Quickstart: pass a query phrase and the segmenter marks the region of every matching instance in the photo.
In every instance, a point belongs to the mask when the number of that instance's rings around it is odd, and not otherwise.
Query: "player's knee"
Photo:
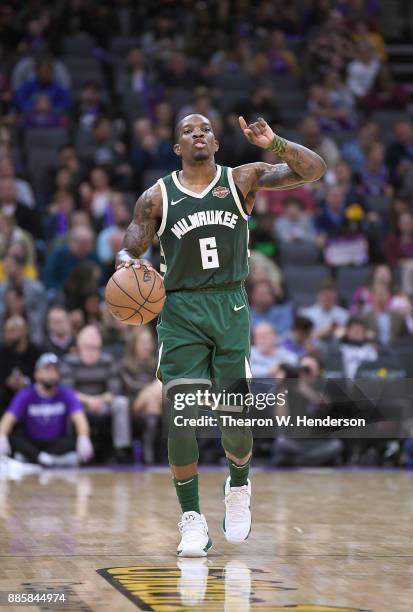
[[[252,450],[253,441],[251,429],[247,428],[236,428],[234,427],[222,432],[222,444],[226,452],[237,458],[243,458],[250,454]]]

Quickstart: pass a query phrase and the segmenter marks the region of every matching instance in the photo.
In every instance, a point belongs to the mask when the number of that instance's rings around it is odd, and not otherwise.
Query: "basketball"
[[[159,273],[144,266],[137,268],[130,266],[121,268],[114,273],[107,283],[105,297],[108,308],[113,317],[129,325],[142,325],[149,322],[159,314],[163,307],[166,295],[163,280]]]

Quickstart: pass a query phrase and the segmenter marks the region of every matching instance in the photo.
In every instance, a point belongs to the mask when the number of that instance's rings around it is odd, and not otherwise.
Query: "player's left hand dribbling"
[[[153,266],[152,266],[151,262],[145,259],[132,259],[134,260],[123,261],[119,261],[116,266],[116,270],[118,270],[123,267],[127,268],[132,266],[136,269],[138,269],[142,267],[146,267],[149,270],[154,270]]]
[[[274,132],[264,119],[260,117],[258,120],[248,125],[245,120],[244,117],[240,116],[239,121],[240,126],[245,136],[251,144],[267,149],[272,143],[275,136]]]

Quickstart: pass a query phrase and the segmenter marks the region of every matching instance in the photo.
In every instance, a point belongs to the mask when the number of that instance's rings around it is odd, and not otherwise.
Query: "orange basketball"
[[[119,268],[109,280],[105,292],[105,297],[108,308],[113,317],[129,325],[142,325],[154,319],[161,312],[166,297],[163,279],[158,273],[143,266],[137,269],[132,266]]]

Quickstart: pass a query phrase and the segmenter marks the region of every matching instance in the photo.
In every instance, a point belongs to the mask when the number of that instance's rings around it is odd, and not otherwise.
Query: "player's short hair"
[[[190,113],[184,117],[176,124],[174,132],[175,142],[178,142],[180,136],[180,132],[182,125],[186,120],[188,117],[193,116],[200,116],[207,120],[210,124],[211,123],[209,118],[199,113]]]

